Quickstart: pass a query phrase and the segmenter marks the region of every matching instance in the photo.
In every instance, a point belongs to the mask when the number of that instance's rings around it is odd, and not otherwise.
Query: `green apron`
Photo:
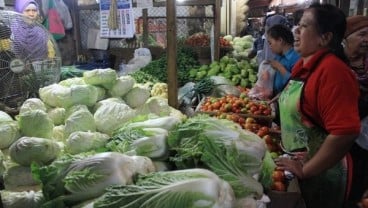
[[[303,124],[301,114],[298,107],[301,102],[301,96],[307,78],[301,80],[291,79],[280,95],[279,102],[282,146],[286,153],[292,154],[293,152],[308,151],[309,158],[315,154],[323,142],[327,135],[326,131],[317,125],[310,127]],[[342,161],[330,169],[317,176],[299,181],[301,192],[304,200],[308,208],[338,208],[343,206],[347,174],[347,172],[343,161]],[[312,69],[311,74],[318,64],[319,60],[318,60]],[[324,56],[323,54],[320,59]]]

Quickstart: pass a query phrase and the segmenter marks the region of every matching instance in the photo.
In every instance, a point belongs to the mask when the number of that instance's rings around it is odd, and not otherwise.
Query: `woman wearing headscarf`
[[[346,17],[342,10],[330,4],[313,3],[310,7],[305,10],[294,35],[294,49],[300,54],[301,58],[293,68],[290,80],[282,92],[279,98],[281,129],[281,146],[285,153],[289,154],[291,158],[277,158],[276,163],[279,167],[293,173],[298,179],[302,196],[308,208],[322,207],[327,208],[342,208],[347,197],[347,181],[350,176],[346,166],[350,164],[345,157],[349,151],[360,131],[360,122],[358,109],[359,87],[355,76],[348,65],[348,61],[345,55],[341,44],[346,30]]]
[[[36,19],[37,19],[39,12],[39,6],[37,2],[33,0],[16,0],[14,8],[16,12],[24,14],[25,17],[18,17],[12,22],[11,27],[12,35],[13,51],[17,57],[26,60],[34,61],[43,60],[48,57],[49,53],[49,47],[48,46],[50,37],[47,31],[37,23]]]
[[[358,80],[360,85],[359,110],[360,117],[362,124],[361,132],[350,151],[353,161],[353,173],[351,194],[349,198],[349,202],[350,206],[357,207],[357,203],[363,195],[364,191],[368,189],[368,132],[367,128],[368,124],[368,16],[356,15],[347,18],[347,29],[345,33],[345,37],[343,43],[345,53],[349,60],[351,68]]]

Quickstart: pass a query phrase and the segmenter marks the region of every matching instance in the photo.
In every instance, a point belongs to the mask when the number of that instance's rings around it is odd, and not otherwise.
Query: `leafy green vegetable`
[[[35,137],[22,137],[16,141],[10,146],[9,151],[10,156],[13,161],[21,165],[28,166],[33,162],[40,164],[47,164],[52,162],[58,155],[60,151],[60,147],[57,143],[50,139],[39,138]]]
[[[50,165],[41,167],[42,166],[32,165],[32,172],[35,177],[42,182],[42,191],[46,201],[42,207],[50,207],[57,208],[68,207],[99,196],[103,194],[106,188],[112,185],[125,185],[133,183],[133,177],[137,174],[146,174],[155,170],[151,160],[145,157],[136,156],[132,157],[120,153],[112,152],[105,152],[107,153],[73,155],[75,156],[64,155]]]
[[[228,183],[220,179],[213,172],[203,169],[189,169],[187,170],[183,170],[163,172],[157,172],[144,175],[139,177],[135,185],[121,186],[116,186],[108,188],[106,193],[94,203],[94,207],[99,208],[174,208],[216,208],[214,207],[228,208],[233,207],[234,199],[233,192]]]
[[[22,135],[32,137],[48,138],[48,139],[52,138],[53,126],[54,128],[53,122],[48,116],[46,112],[42,110],[33,110],[31,111],[27,111],[21,114],[19,114],[17,118],[20,131]]]
[[[146,156],[155,159],[161,158],[167,155],[168,151],[167,143],[167,139],[168,131],[164,129],[160,128],[137,128],[123,127],[117,131],[114,135],[106,145],[107,150],[111,151],[124,153],[130,155],[135,155]]]
[[[170,132],[168,140],[169,149],[174,150],[175,154],[171,158],[179,168],[204,167],[208,168],[216,173],[221,178],[229,182],[233,189],[237,197],[244,197],[251,195],[258,197],[262,196],[263,190],[261,184],[251,177],[255,174],[259,174],[261,169],[262,161],[266,148],[264,141],[254,134],[248,131],[244,130],[238,125],[231,121],[211,117],[204,115],[199,115],[188,119],[187,118],[186,122],[178,124],[176,128]]]
[[[2,190],[1,192],[0,190],[2,205],[7,208],[25,208],[23,207],[32,208],[40,208],[43,202],[43,196],[41,191],[30,191],[14,192],[6,190]]]
[[[14,142],[21,137],[18,125],[16,121],[10,121],[8,122],[0,122],[0,149],[5,149],[7,148]]]
[[[189,71],[193,68],[198,66],[199,64],[196,54],[192,48],[179,46],[177,52],[177,65],[178,73],[177,78],[178,76],[178,82],[179,86],[183,86],[186,83],[190,81],[190,76]],[[142,68],[141,67],[141,71],[146,73],[155,77],[161,82],[167,83],[168,78],[167,73],[167,58],[166,54],[163,54],[162,57],[156,60],[151,61],[148,65]]]

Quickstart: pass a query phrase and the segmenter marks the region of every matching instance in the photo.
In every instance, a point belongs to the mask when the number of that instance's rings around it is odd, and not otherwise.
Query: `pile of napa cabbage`
[[[0,147],[2,152],[0,171],[4,179],[5,190],[0,191],[4,207],[51,207],[55,208],[70,207],[172,207],[241,207],[245,204],[237,204],[239,198],[246,198],[254,203],[263,196],[263,188],[257,177],[263,169],[273,170],[273,163],[264,164],[264,159],[267,154],[263,140],[253,134],[242,129],[236,124],[229,121],[203,116],[188,118],[168,105],[167,99],[160,97],[151,97],[149,87],[136,84],[134,79],[129,76],[118,77],[113,69],[99,69],[86,72],[82,78],[72,78],[39,89],[40,97],[26,100],[20,108],[20,113],[15,119],[0,110]]]

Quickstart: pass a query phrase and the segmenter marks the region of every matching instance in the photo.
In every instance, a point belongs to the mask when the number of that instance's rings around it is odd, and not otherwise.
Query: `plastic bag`
[[[134,58],[130,60],[126,66],[124,67],[124,71],[118,73],[121,74],[126,75],[134,72],[137,71],[143,67],[144,67],[150,63],[152,59],[152,57],[149,49],[147,48],[139,48],[135,50],[134,54]]]
[[[249,91],[248,96],[252,98],[263,100],[270,99],[273,93],[273,85],[275,73],[275,71],[267,61],[265,60],[266,61],[262,61],[260,65],[259,65],[257,77],[258,77],[257,82],[256,82],[254,87]]]

